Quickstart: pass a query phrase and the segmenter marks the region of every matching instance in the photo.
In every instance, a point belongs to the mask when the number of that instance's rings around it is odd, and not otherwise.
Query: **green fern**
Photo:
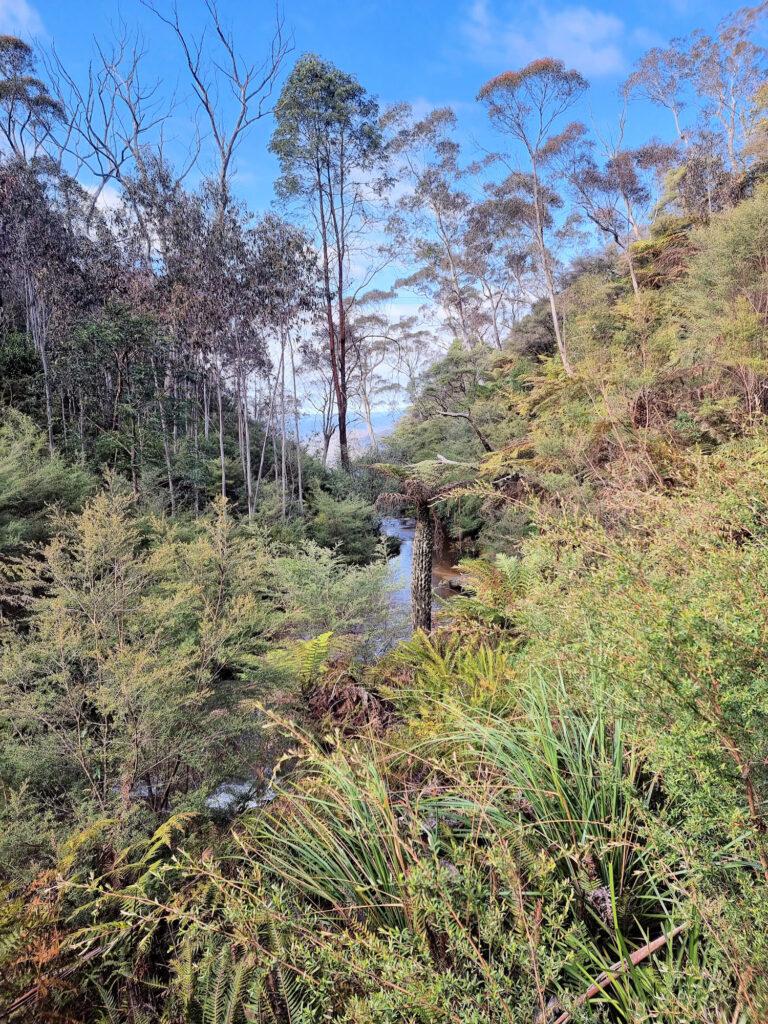
[[[515,596],[526,597],[530,595],[538,578],[538,572],[522,560],[513,556],[502,554],[496,554],[495,566],[500,570],[512,589]]]
[[[306,640],[296,640],[289,647],[276,650],[270,653],[268,660],[274,667],[290,673],[298,679],[301,689],[305,693],[317,683],[325,671],[327,662],[330,656],[333,634],[331,630]]]

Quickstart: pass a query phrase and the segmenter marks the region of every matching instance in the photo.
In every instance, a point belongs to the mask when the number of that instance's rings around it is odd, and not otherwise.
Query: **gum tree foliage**
[[[239,203],[229,202],[222,208],[216,186],[206,181],[197,193],[182,195],[170,219],[165,249],[160,309],[165,323],[179,341],[186,356],[185,361],[202,378],[203,432],[208,437],[211,421],[211,397],[215,397],[216,405],[221,495],[227,495],[226,405],[227,385],[234,397],[240,453],[244,452],[243,423],[245,392],[249,378],[265,365],[264,339],[257,328],[260,307],[259,274],[252,217]]]
[[[279,350],[279,360],[275,371],[274,384],[269,390],[267,418],[255,494],[251,492],[250,461],[247,468],[249,515],[252,515],[262,474],[267,436],[272,425],[279,419],[281,427],[281,486],[283,519],[287,510],[287,475],[286,470],[288,426],[287,417],[292,413],[295,448],[298,506],[300,515],[304,515],[304,502],[300,429],[299,423],[300,411],[297,387],[296,354],[299,347],[302,326],[310,321],[320,290],[320,280],[317,256],[305,231],[272,214],[266,214],[255,227],[255,252],[260,326],[265,334],[271,337]],[[286,392],[289,363],[291,392]],[[244,409],[245,430],[248,434],[248,415]],[[250,443],[246,449],[250,460]]]
[[[320,256],[328,359],[332,375],[338,422],[341,467],[350,470],[347,428],[349,393],[347,357],[348,343],[347,316],[361,285],[352,267],[353,256],[360,260],[364,245],[361,238],[371,218],[371,201],[383,184],[382,169],[383,143],[378,104],[355,78],[313,54],[306,54],[297,62],[286,81],[275,109],[276,127],[269,147],[280,162],[281,174],[275,186],[279,198],[298,207],[314,227]]]
[[[503,158],[512,173],[508,183],[519,199],[518,215],[529,230],[548,297],[558,350],[566,375],[572,376],[573,372],[566,348],[557,303],[556,262],[552,246],[555,236],[554,211],[563,205],[558,188],[558,165],[583,135],[585,126],[573,122],[561,127],[562,118],[575,105],[589,86],[579,71],[568,70],[561,61],[545,58],[533,62],[521,70],[504,72],[485,84],[477,97],[485,104],[492,124],[515,143],[524,154],[523,163],[513,154]]]
[[[354,315],[350,320],[350,343],[353,355],[350,378],[352,392],[365,424],[371,447],[375,451],[379,445],[373,424],[373,414],[376,404],[387,398],[393,400],[400,387],[396,375],[399,370],[397,354],[393,352],[395,331],[391,330],[389,317],[378,306],[378,294],[372,293],[362,298]]]
[[[758,142],[764,106],[759,91],[764,82],[768,60],[768,51],[751,38],[761,16],[762,8],[744,8],[722,20],[712,35],[698,29],[686,38],[673,39],[667,48],[653,48],[640,58],[624,86],[627,97],[641,97],[670,112],[685,155],[679,172],[698,179],[706,197],[703,214],[707,215],[733,202],[734,179],[741,179],[755,163],[764,160],[765,150]]]
[[[33,50],[25,41],[9,35],[0,35],[0,154],[4,148],[15,159],[23,163],[44,155],[56,129],[63,121],[65,112],[61,103],[51,95],[45,83],[36,76],[36,63]]]
[[[54,424],[55,370],[52,364],[56,346],[68,322],[98,300],[98,283],[87,274],[87,263],[93,252],[93,241],[81,231],[84,192],[73,180],[59,174],[52,165],[41,162],[29,163],[14,159],[0,165],[0,291],[6,323],[16,324],[30,336],[42,369],[48,442],[52,453],[55,449]]]
[[[639,296],[639,285],[630,245],[641,237],[641,218],[651,199],[651,193],[643,175],[645,153],[628,150],[616,149],[608,155],[602,168],[593,157],[594,147],[588,144],[580,153],[575,153],[568,173],[568,182],[577,205],[602,234],[614,242],[626,261],[635,296]]]
[[[466,185],[480,169],[480,164],[460,167],[460,146],[453,137],[456,127],[456,116],[449,107],[434,110],[423,119],[402,127],[392,141],[393,158],[398,160],[397,179],[408,186],[397,203],[397,213],[390,220],[389,229],[394,239],[394,249],[401,260],[405,252],[417,269],[413,274],[398,281],[397,286],[416,288],[441,307],[451,329],[468,349],[479,336],[481,316],[475,280],[467,261],[468,219],[472,204]]]
[[[473,405],[483,393],[483,386],[486,381],[485,359],[487,350],[477,347],[473,352],[467,352],[455,342],[444,357],[434,363],[420,378],[417,405],[420,415],[425,419],[433,416],[466,422],[486,453],[493,449],[473,414]]]
[[[501,351],[523,313],[538,290],[535,269],[536,263],[528,234],[518,215],[518,204],[514,192],[510,191],[507,183],[486,182],[483,186],[483,198],[473,203],[467,220],[466,259],[468,270],[475,279],[484,304],[483,311],[490,327],[492,343]]]

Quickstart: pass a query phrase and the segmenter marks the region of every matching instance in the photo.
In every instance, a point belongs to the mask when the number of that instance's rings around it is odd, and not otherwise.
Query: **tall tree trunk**
[[[303,517],[304,513],[302,467],[299,412],[297,396],[296,375],[293,342],[289,335],[294,407],[294,419],[296,438],[297,475],[298,479],[298,497],[299,513]]]
[[[343,299],[340,288],[338,303],[339,327],[338,353],[339,367],[339,393],[337,401],[339,430],[340,460],[342,470],[347,473],[351,472],[347,432],[348,397],[346,366],[346,319]],[[341,284],[342,278],[342,270],[340,265],[339,274]]]
[[[152,364],[156,397],[157,397],[163,443],[164,456],[166,465],[167,477],[169,488],[169,494],[171,505],[171,513],[175,515],[175,494],[173,482],[172,466],[165,413],[164,404],[164,393],[160,391],[156,365],[153,360]]]
[[[272,435],[273,461],[276,495],[279,490],[279,484],[280,486],[277,448],[276,431],[275,426],[273,422]]]
[[[453,253],[448,234],[444,226],[443,218],[439,208],[433,205],[434,210],[437,218],[438,228],[448,260],[451,280],[457,305],[461,335],[461,339],[467,349],[471,348],[469,331],[466,319],[463,298]]]
[[[224,437],[224,429],[223,406],[220,371],[218,372],[216,381],[218,405],[219,425],[219,443],[221,474],[221,493],[222,497],[226,498],[226,473],[225,460]]]
[[[245,432],[243,406],[244,408],[242,381],[242,364],[238,358],[236,377],[236,393],[237,409],[238,431],[238,444],[240,456],[241,466],[244,481],[248,480],[247,479],[246,452],[245,447]],[[247,418],[247,410],[245,410],[245,415]]]
[[[339,399],[338,406],[338,419],[340,458],[341,467],[345,472],[350,473],[351,471],[347,433],[347,404],[346,395],[342,394]]]
[[[636,298],[640,296],[640,291],[633,260],[629,245],[626,248],[627,261],[630,274],[633,291]]]
[[[378,443],[372,421],[372,413],[371,402],[364,383],[362,384],[360,397],[364,421],[371,443],[372,451],[378,452]]]
[[[413,545],[411,590],[412,612],[412,628],[414,632],[421,629],[428,633],[431,629],[432,587],[432,570],[434,535],[434,522],[431,508],[426,501],[420,501],[416,507],[416,526]]]
[[[277,385],[279,378],[280,368],[277,369],[274,388],[270,388],[270,397],[267,420],[264,429],[264,436],[254,496],[254,510],[258,501],[259,494],[263,473],[266,449],[272,423],[274,404],[276,396]]]
[[[173,453],[176,457],[179,452],[178,419],[177,416],[177,383],[170,365],[167,372],[167,388],[172,400],[171,408],[172,424]]]
[[[200,508],[200,498],[199,475],[200,460],[199,441],[199,411],[195,402],[193,429],[194,472],[194,482],[195,512],[199,516]]]
[[[247,401],[248,379],[247,374],[245,380],[243,400],[244,435],[245,443],[246,465],[245,469],[246,477],[246,490],[249,521],[253,516],[253,490],[252,467],[251,444],[249,414]]]
[[[337,427],[334,408],[335,392],[331,385],[328,392],[328,404],[323,406],[321,413],[321,425],[323,440],[322,466],[324,470],[326,469],[330,446],[332,439]]]
[[[287,515],[287,469],[286,446],[286,418],[285,395],[285,339],[284,332],[281,331],[281,365],[282,369],[281,374],[281,477],[282,519],[285,520]]]
[[[560,324],[556,298],[555,283],[544,233],[544,220],[540,197],[540,188],[536,158],[534,152],[530,151],[532,165],[533,195],[536,228],[535,235],[536,243],[538,248],[547,289],[553,326],[557,346],[565,372],[569,377],[573,377],[573,370],[570,363]]]
[[[495,344],[499,351],[503,351],[503,345],[500,334],[498,324],[498,311],[501,300],[501,295],[497,301],[494,301],[493,288],[485,279],[481,279],[482,288],[485,295],[491,308],[491,321]]]
[[[85,465],[86,459],[85,434],[85,421],[84,400],[81,387],[79,390],[78,409],[79,434],[80,438],[81,464]]]
[[[65,450],[68,444],[68,435],[66,415],[64,395],[62,391],[60,395],[61,421],[62,425],[62,436]]]
[[[347,433],[348,394],[346,361],[347,331],[346,311],[344,304],[344,255],[343,240],[338,229],[338,224],[335,211],[332,203],[332,211],[337,240],[338,294],[337,298],[339,331],[338,342],[338,369],[339,391],[338,399],[340,460],[342,470],[347,473],[351,472]]]
[[[210,427],[210,396],[208,387],[207,368],[206,369],[203,378],[203,402],[204,424],[204,437],[207,442],[209,437]]]
[[[136,442],[137,434],[135,414],[131,413],[131,436],[130,459],[132,486],[132,491],[134,499],[138,499],[138,477],[136,453]]]
[[[322,249],[322,267],[326,312],[329,340],[329,359],[337,406],[341,464],[345,471],[349,470],[349,463],[346,424],[347,405],[346,386],[340,379],[340,368],[341,362],[337,349],[330,278],[330,259],[328,241],[328,229],[323,192],[322,171],[318,164],[317,173]],[[341,295],[343,279],[338,282],[339,294]],[[343,311],[343,297],[340,307]]]

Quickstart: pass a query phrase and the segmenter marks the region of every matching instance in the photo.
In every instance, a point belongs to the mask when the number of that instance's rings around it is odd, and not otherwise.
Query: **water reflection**
[[[390,559],[390,570],[397,585],[391,599],[394,607],[407,613],[410,620],[411,598],[410,587],[415,527],[415,520],[406,518],[386,517],[382,519],[381,527],[383,535],[398,538],[401,546],[398,555]],[[455,595],[457,591],[451,585],[451,581],[456,579],[458,573],[451,553],[447,551],[440,555],[433,555],[432,585],[433,589],[433,608],[439,607],[443,601]]]

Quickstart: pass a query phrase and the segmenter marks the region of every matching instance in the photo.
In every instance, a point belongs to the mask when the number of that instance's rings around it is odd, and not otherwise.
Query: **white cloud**
[[[84,189],[93,195],[98,192],[95,208],[105,213],[115,213],[122,209],[124,204],[120,193],[113,185],[107,184],[100,188],[95,185],[86,185]]]
[[[0,34],[8,34],[27,37],[42,33],[44,30],[42,20],[38,13],[27,0],[0,0]]]
[[[497,10],[492,0],[474,0],[462,27],[464,40],[469,43],[470,56],[477,61],[501,70],[526,64],[535,59],[550,56],[560,59],[589,77],[622,73],[628,68],[623,46],[628,36],[627,28],[619,17],[581,5],[552,9],[542,4],[520,5],[515,8]]]

